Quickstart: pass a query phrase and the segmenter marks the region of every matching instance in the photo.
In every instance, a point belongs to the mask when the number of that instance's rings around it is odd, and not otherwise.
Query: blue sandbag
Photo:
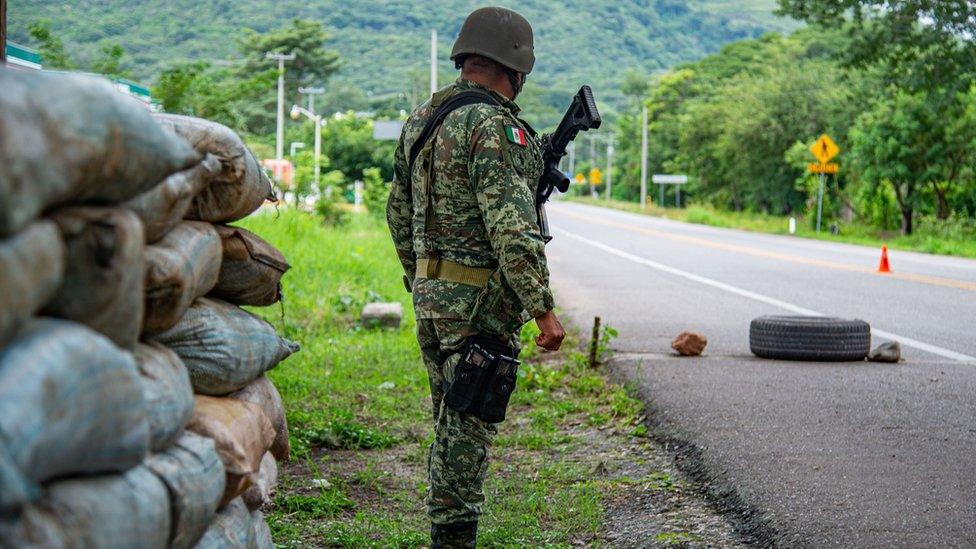
[[[38,484],[60,476],[124,471],[140,463],[148,453],[149,439],[146,405],[136,364],[133,356],[116,347],[105,337],[77,323],[53,319],[38,319],[27,324],[17,338],[0,351],[0,445],[6,453],[4,471],[0,476],[0,514],[14,510],[40,495]]]
[[[219,396],[241,389],[262,374],[299,349],[299,344],[280,338],[269,323],[238,307],[216,299],[202,298],[196,300],[176,326],[152,338],[178,353],[188,370],[196,393]]]
[[[169,491],[172,516],[172,530],[170,534],[170,546],[174,549],[191,548],[208,528],[214,518],[225,489],[225,470],[217,454],[213,440],[190,432],[185,432],[172,447],[164,452],[152,455],[146,461],[146,466],[156,474],[166,485]]]

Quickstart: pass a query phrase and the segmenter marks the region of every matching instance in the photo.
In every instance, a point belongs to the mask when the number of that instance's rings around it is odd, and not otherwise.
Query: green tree
[[[923,95],[900,91],[892,97],[878,100],[873,109],[861,115],[852,131],[852,157],[860,178],[871,187],[890,184],[902,217],[901,230],[904,235],[912,234],[915,210],[919,207],[920,192],[928,181],[932,180],[935,174],[927,157],[927,150],[930,145],[934,125],[939,122]]]
[[[849,47],[841,51],[841,57],[852,66],[882,65],[890,82],[915,90],[964,89],[976,71],[976,4],[969,0],[779,0],[780,13],[829,28],[845,29],[850,39]]]
[[[109,76],[127,78],[130,76],[130,72],[122,68],[122,59],[125,53],[123,47],[117,43],[112,42],[100,45],[99,54],[90,65],[90,70],[96,73]]]
[[[299,102],[298,88],[302,86],[321,85],[340,67],[338,53],[324,48],[329,36],[321,22],[295,18],[290,24],[263,34],[247,29],[238,40],[238,50],[247,59],[240,72],[240,77],[245,78],[254,73],[263,73],[271,69],[277,75],[277,62],[266,58],[267,52],[292,53],[296,59],[286,62],[285,78],[286,98],[293,103]],[[248,105],[248,126],[261,133],[272,131],[274,123],[276,96],[275,90],[272,86],[261,96],[263,100]]]
[[[28,24],[28,31],[30,36],[38,45],[38,49],[42,57],[44,65],[49,68],[60,69],[70,69],[74,67],[73,63],[65,50],[62,40],[53,34],[50,21],[42,20]]]

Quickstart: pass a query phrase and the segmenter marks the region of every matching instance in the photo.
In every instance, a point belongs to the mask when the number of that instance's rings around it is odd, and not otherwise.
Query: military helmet
[[[514,71],[526,74],[530,73],[535,62],[532,26],[524,17],[514,11],[500,7],[487,7],[475,10],[466,19],[454,44],[450,59],[456,62],[468,55],[479,55],[492,60]]]

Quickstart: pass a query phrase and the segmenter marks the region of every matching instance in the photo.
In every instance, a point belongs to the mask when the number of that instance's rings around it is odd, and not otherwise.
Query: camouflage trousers
[[[418,340],[428,374],[432,399],[435,437],[430,447],[428,458],[428,489],[426,499],[427,513],[432,523],[438,525],[477,521],[481,515],[484,501],[483,483],[485,479],[490,448],[497,431],[496,425],[485,422],[471,414],[459,414],[442,403],[446,386],[453,378],[454,370],[460,358],[459,354],[469,330],[465,321],[450,319],[417,319]]]

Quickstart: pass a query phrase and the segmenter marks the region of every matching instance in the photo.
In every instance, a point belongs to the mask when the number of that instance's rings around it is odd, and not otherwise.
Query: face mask
[[[507,71],[507,75],[514,93],[513,100],[518,97],[524,85],[526,79],[526,75],[522,74],[521,78],[519,78],[519,74],[514,71]]]

